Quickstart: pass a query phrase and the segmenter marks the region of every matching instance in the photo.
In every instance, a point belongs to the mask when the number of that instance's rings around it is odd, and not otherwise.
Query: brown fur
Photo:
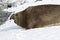
[[[60,23],[60,5],[40,5],[38,6],[30,7],[23,11],[16,14],[12,15],[11,19],[14,19],[16,24],[22,26],[24,28],[28,29],[32,28],[43,27],[47,25],[53,24]]]

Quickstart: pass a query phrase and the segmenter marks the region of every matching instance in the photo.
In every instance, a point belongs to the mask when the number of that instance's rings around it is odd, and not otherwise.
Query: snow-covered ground
[[[46,1],[48,0],[42,0],[44,1],[39,1],[35,2],[31,1],[33,2],[27,2],[22,5],[18,5],[17,7],[13,7],[6,9],[2,10],[4,11],[15,12],[16,13],[22,11],[31,6],[43,5],[48,4],[59,5],[60,5],[60,0],[55,1],[57,0],[50,0]]]
[[[6,23],[7,24],[2,27],[3,30],[0,31],[0,40],[60,40],[60,26],[51,26],[51,27],[44,27],[44,28],[35,28],[35,29],[29,29],[29,30],[25,30],[19,27],[13,23],[10,24],[10,22]],[[14,25],[11,24],[14,24]],[[7,26],[7,25],[9,25]],[[9,23],[9,24],[8,23]],[[15,26],[14,26],[15,25]],[[5,27],[5,28],[4,27]]]
[[[26,30],[15,24],[13,19],[11,20],[7,20],[4,24],[0,26],[0,40],[60,40],[60,25],[56,26],[46,27],[42,28],[38,28]],[[14,7],[6,9],[3,11],[7,11],[14,12],[15,10],[15,14],[16,13],[20,11],[23,11],[24,10],[30,6],[33,6],[47,4],[51,4],[60,5],[60,1],[59,0],[55,1],[57,0],[45,0],[41,1],[39,3],[39,1],[34,3],[30,2],[32,3],[26,3],[22,5],[21,5],[18,7]],[[20,9],[19,10],[19,8],[20,8]]]

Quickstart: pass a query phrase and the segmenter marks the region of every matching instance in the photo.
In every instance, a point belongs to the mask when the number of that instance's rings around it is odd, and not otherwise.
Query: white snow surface
[[[14,23],[8,22],[8,23],[6,23],[7,24],[2,27],[2,29],[0,30],[0,40],[60,40],[60,26],[51,26],[51,27],[44,27],[44,28],[35,28],[35,29],[29,29],[29,30],[25,30],[25,29],[20,28],[19,26],[15,25]],[[14,24],[13,26],[12,24]],[[9,23],[9,24],[8,24]],[[7,26],[8,25],[8,26]],[[2,30],[3,29],[3,30]]]
[[[51,26],[51,27],[35,28],[35,29],[29,29],[29,30],[26,30],[24,28],[22,28],[21,27],[15,24],[13,19],[12,20],[8,20],[4,24],[0,26],[0,40],[60,40],[60,25],[57,26]],[[55,5],[60,5],[60,0],[58,0],[56,1],[56,0],[44,0],[39,2],[39,1],[34,3],[26,3],[18,7],[10,8],[9,9],[6,9],[4,11],[11,11],[11,12],[14,12],[15,11],[15,13],[22,11],[29,7],[29,6],[44,5],[44,4],[55,4]],[[21,8],[19,9],[19,8]],[[21,9],[21,10],[20,9]]]
[[[17,7],[13,7],[6,9],[5,9],[2,11],[14,12],[13,14],[17,13],[18,12],[22,11],[31,6],[43,5],[47,4],[45,5],[51,4],[56,5],[60,5],[60,0],[55,1],[57,0],[50,0],[46,1],[48,0],[42,0],[44,1],[39,1],[35,2],[31,1],[30,3],[30,1],[25,3],[22,5],[18,5]]]

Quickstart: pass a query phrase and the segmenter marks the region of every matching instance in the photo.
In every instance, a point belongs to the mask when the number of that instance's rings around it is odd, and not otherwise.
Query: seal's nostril
[[[7,7],[11,8],[12,6],[9,4]]]

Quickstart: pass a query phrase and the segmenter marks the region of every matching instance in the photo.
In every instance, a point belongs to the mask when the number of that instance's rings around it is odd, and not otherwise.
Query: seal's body
[[[28,29],[32,28],[43,27],[47,25],[53,24],[60,23],[60,5],[41,5],[37,6],[34,6],[30,7],[23,11],[12,15],[11,18],[12,19],[14,19],[16,24],[22,26],[24,28]]]

